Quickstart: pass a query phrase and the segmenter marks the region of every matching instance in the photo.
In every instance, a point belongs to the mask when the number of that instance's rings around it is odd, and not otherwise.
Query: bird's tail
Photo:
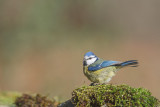
[[[123,63],[116,64],[116,66],[125,67],[126,66],[137,67],[138,65],[138,61],[136,60],[128,60],[130,61],[121,62]]]

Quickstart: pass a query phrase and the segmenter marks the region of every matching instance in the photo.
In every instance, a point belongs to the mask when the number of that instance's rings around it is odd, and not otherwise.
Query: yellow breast
[[[105,83],[109,82],[111,78],[115,75],[115,71],[117,71],[117,69],[116,68],[112,66],[100,69],[101,70],[93,71],[88,71],[88,67],[86,66],[82,69],[85,69],[83,71],[87,78],[91,81],[97,83]]]

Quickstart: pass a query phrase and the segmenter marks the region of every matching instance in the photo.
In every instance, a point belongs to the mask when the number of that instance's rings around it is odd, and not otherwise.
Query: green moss
[[[14,106],[13,102],[14,103],[16,98],[22,94],[15,92],[1,92],[0,95],[0,105],[3,105]]]
[[[76,105],[78,107],[88,107],[93,106],[91,107],[96,107],[104,105],[111,106],[120,106],[118,107],[125,106],[130,106],[147,107],[152,107],[159,106],[160,102],[154,97],[150,95],[152,94],[147,90],[142,88],[133,88],[127,85],[97,85],[95,86],[84,86],[80,88],[74,90],[72,94],[72,103]]]

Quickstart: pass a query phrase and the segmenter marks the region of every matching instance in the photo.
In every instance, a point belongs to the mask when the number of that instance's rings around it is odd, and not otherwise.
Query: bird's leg
[[[92,82],[89,86],[93,86],[100,85],[100,83],[96,83]]]
[[[93,82],[88,86],[94,86],[94,82]]]

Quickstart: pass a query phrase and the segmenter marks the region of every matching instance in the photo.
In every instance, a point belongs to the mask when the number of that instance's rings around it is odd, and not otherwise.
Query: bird
[[[106,84],[111,80],[114,75],[115,77],[116,72],[122,68],[127,66],[136,67],[138,66],[138,61],[136,60],[130,60],[123,62],[119,61],[105,60],[102,59],[98,57],[92,52],[89,52],[85,53],[83,61],[83,72],[86,77],[92,82],[91,84],[93,85],[94,83],[99,84]]]

